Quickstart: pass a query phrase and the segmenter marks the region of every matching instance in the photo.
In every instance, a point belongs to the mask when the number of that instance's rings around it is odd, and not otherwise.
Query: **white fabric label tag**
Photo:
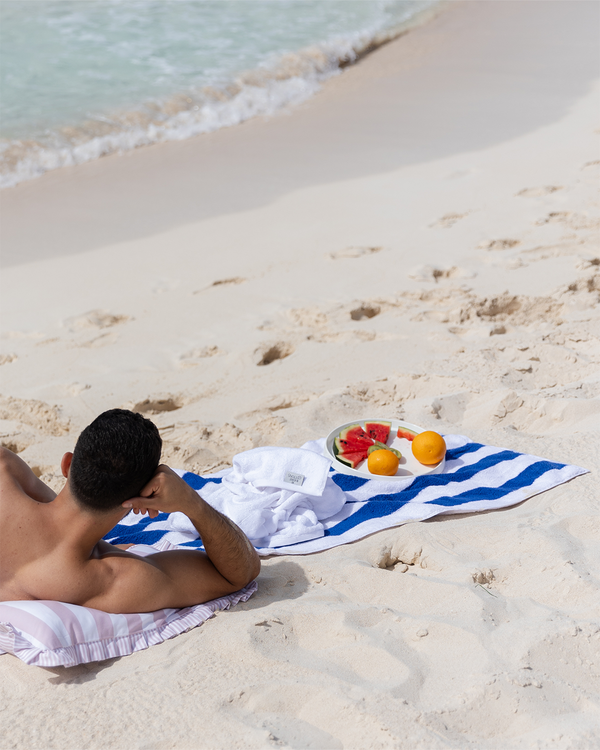
[[[304,475],[295,473],[288,471],[284,477],[284,481],[287,483],[299,486],[303,486],[302,485],[306,477]]]

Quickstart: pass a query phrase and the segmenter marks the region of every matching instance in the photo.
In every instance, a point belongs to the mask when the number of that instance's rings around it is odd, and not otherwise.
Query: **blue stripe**
[[[199,538],[197,539],[180,543],[178,543],[178,546],[182,546],[189,547],[197,549],[201,549],[204,550],[204,546],[201,539]]]
[[[421,491],[430,487],[441,487],[470,480],[474,476],[484,470],[500,463],[510,461],[522,455],[511,451],[502,451],[491,456],[484,457],[474,464],[464,466],[454,472],[447,474],[420,475],[415,477],[409,486],[395,493],[383,493],[369,497],[368,502],[382,502],[395,501],[404,503],[415,498]],[[368,480],[375,482],[379,480]]]
[[[390,516],[409,501],[371,504],[370,499],[352,515],[342,521],[329,529],[325,528],[324,533],[324,537],[333,536],[339,536],[369,520],[376,518]]]
[[[429,505],[456,506],[475,501],[497,499],[507,495],[514,490],[529,486],[538,478],[549,471],[561,468],[565,465],[544,461],[538,461],[500,487],[479,487],[454,496],[443,496],[424,503]],[[418,492],[414,492],[412,487],[407,490],[393,495],[381,495],[372,497],[354,514],[330,529],[325,529],[325,536],[339,536],[366,521],[375,518],[382,518],[393,514],[413,499]],[[424,479],[441,478],[441,475],[418,477],[418,479]]]
[[[149,530],[139,529],[136,526],[128,527],[131,531],[122,534],[116,537],[112,537],[113,531],[103,537],[112,544],[152,544],[160,540],[170,530],[166,529]]]
[[[424,504],[444,505],[449,507],[482,500],[486,501],[498,499],[516,490],[531,486],[539,477],[552,470],[563,468],[564,465],[545,461],[539,461],[525,469],[519,474],[497,487],[477,487],[453,497],[444,497],[429,501]]]
[[[199,490],[203,487],[209,482],[217,483],[217,484],[222,482],[222,478],[208,477],[203,477],[195,474],[191,472],[187,472],[181,477],[191,488],[195,490]]]
[[[332,478],[335,483],[345,492],[355,490],[363,486],[371,480],[367,478],[361,478],[356,476],[335,472]]]
[[[112,539],[112,543],[129,543],[129,537],[133,534],[143,533],[147,535],[146,527],[151,524],[160,521],[164,521],[168,519],[169,514],[165,513],[160,513],[156,518],[150,518],[150,516],[142,516],[135,525],[118,524],[107,534],[103,537],[105,540]],[[121,542],[119,539],[127,537],[127,541]],[[115,541],[116,537],[119,541]]]
[[[446,462],[457,459],[462,456],[466,454],[475,452],[480,449],[486,447],[482,444],[474,443],[468,443],[461,447],[447,450],[446,455]]]

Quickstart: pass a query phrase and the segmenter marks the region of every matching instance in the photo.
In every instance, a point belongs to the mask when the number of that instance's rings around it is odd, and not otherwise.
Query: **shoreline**
[[[187,142],[163,145],[16,187],[3,243],[14,242],[2,271],[0,442],[14,450],[55,490],[62,485],[58,460],[97,413],[113,407],[133,408],[156,422],[164,441],[163,461],[176,468],[207,474],[230,465],[233,455],[260,445],[300,446],[351,420],[397,418],[439,432],[590,469],[590,473],[504,510],[442,517],[403,525],[318,554],[266,558],[252,599],[176,638],[127,657],[66,669],[30,668],[9,655],[0,657],[0,698],[6,709],[2,730],[6,747],[51,750],[158,748],[390,748],[519,750],[533,746],[586,750],[600,738],[599,532],[600,404],[599,110],[592,3],[463,3],[366,58],[294,112]]]
[[[577,100],[588,92],[595,61],[593,50],[594,6],[584,2],[575,6],[580,16],[579,26],[574,22],[572,5],[554,1],[541,17],[533,5],[466,2],[446,7],[436,18],[380,49],[326,84],[323,90],[288,114],[279,114],[262,122],[261,118],[186,141],[160,144],[51,173],[1,193],[3,266],[77,253],[93,248],[149,236],[202,219],[257,208],[297,189],[385,172],[506,141],[560,119]],[[488,90],[488,77],[496,82],[493,98]],[[357,110],[354,97],[361,97],[364,106]],[[535,63],[539,57],[547,61],[541,70]],[[488,48],[482,43],[494,28]],[[564,48],[565,61],[554,53]],[[452,66],[444,66],[444,59],[453,59]]]
[[[42,134],[3,140],[2,165],[13,164],[13,172],[0,174],[0,189],[6,189],[64,167],[75,167],[113,154],[120,155],[150,145],[183,140],[237,125],[257,117],[271,117],[280,110],[287,111],[313,96],[327,80],[355,64],[380,47],[400,37],[431,19],[441,12],[448,0],[427,0],[434,6],[421,9],[409,18],[377,31],[365,29],[312,44],[284,54],[274,63],[240,71],[227,83],[198,85],[186,91],[180,90],[154,100],[149,99],[132,110],[116,109],[78,123],[64,124]],[[31,170],[42,170],[32,176]]]

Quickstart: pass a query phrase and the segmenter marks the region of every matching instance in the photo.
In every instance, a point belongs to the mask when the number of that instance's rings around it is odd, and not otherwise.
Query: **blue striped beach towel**
[[[355,541],[375,532],[408,522],[425,520],[439,514],[466,513],[509,507],[588,472],[582,467],[552,462],[535,456],[472,442],[466,436],[446,435],[447,452],[444,473],[409,477],[403,480],[368,479],[331,470],[332,479],[345,492],[346,502],[340,511],[323,522],[324,532],[317,538],[276,548],[257,548],[260,555],[308,554]],[[156,544],[160,539],[182,547],[202,549],[202,543],[197,535],[173,529],[167,514],[160,514],[154,519],[129,513],[104,539],[115,544]],[[202,476],[187,472],[179,472],[187,483],[202,494],[202,488],[209,482],[219,483],[230,468],[214,474]],[[323,445],[325,441],[317,441],[311,445]]]

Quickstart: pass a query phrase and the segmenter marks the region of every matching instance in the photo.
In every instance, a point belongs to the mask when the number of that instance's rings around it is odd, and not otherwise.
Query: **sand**
[[[298,446],[355,417],[401,417],[428,428],[587,467],[591,473],[507,510],[409,524],[321,554],[265,559],[255,597],[182,636],[133,656],[70,669],[29,668],[10,656],[1,657],[2,748],[426,748],[588,748],[600,746],[600,512],[600,377],[599,120],[596,48],[598,5],[590,2],[451,2],[433,20],[368,56],[296,110],[181,143],[162,145],[56,172],[3,192],[0,438],[55,488],[61,486],[57,463],[85,425],[102,410],[117,406],[137,409],[157,422],[165,441],[164,460],[176,467],[205,472],[226,467],[235,453],[259,445]]]

